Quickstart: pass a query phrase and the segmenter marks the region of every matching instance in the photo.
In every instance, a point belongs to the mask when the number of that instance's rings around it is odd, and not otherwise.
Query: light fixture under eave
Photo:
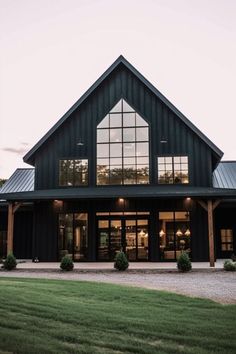
[[[166,144],[167,142],[168,141],[163,139],[161,140],[160,141],[161,144]]]
[[[79,146],[83,146],[85,144],[83,142],[79,141],[79,143],[78,141],[76,145]]]

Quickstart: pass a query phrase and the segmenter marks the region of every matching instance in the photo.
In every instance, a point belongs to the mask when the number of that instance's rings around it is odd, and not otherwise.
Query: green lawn
[[[236,305],[230,305],[224,306],[207,300],[195,299],[168,293],[113,285],[94,283],[66,281],[0,278],[0,353],[55,353],[59,354],[68,353],[141,353],[145,354],[152,353],[215,353],[224,354],[236,353]]]

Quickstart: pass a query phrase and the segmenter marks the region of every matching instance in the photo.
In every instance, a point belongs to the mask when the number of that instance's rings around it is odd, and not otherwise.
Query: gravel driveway
[[[187,273],[167,272],[152,273],[135,271],[122,273],[116,271],[84,272],[76,272],[78,271],[64,273],[58,270],[42,271],[37,270],[31,271],[23,269],[9,272],[5,271],[0,271],[0,277],[22,277],[33,278],[56,279],[72,280],[91,281],[126,285],[158,290],[164,290],[195,297],[207,298],[225,304],[236,304],[236,273],[222,271],[206,272],[196,271]]]

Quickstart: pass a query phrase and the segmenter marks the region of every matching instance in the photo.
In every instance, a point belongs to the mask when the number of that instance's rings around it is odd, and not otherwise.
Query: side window
[[[59,186],[83,186],[88,185],[88,160],[86,159],[78,159],[72,160],[68,159],[64,159],[59,161]]]
[[[233,251],[233,230],[231,229],[222,229],[220,230],[221,238],[221,251]]]
[[[158,178],[158,183],[161,184],[185,184],[189,183],[188,161],[188,156],[162,156],[157,158]]]

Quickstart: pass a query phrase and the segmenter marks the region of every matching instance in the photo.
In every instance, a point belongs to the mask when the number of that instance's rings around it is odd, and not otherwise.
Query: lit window
[[[133,109],[124,99],[121,99],[113,108],[105,118],[101,121],[97,127],[97,185],[142,184],[149,184],[149,128],[147,122],[139,115]]]
[[[220,230],[221,234],[221,250],[224,251],[233,251],[233,230],[231,229],[222,229]]]
[[[158,183],[161,184],[184,184],[189,183],[188,162],[188,157],[186,156],[173,156],[169,157],[165,156],[166,157],[158,157]]]
[[[83,159],[79,160],[75,159],[77,160],[60,160],[59,163],[59,186],[79,186],[88,185],[88,161],[87,159]]]

